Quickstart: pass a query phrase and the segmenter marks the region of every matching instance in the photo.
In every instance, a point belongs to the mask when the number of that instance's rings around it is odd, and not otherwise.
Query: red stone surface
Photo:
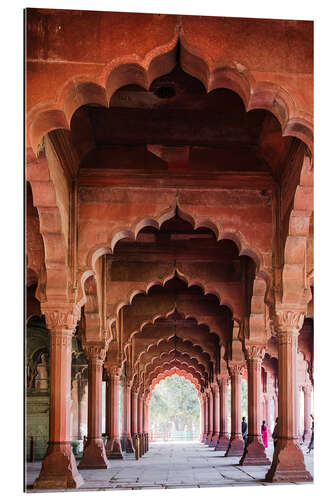
[[[122,458],[117,411],[119,378],[122,373],[131,389],[125,390],[123,427],[127,450],[132,450],[132,437],[140,436],[142,454],[148,450],[148,407],[152,391],[159,381],[175,372],[188,378],[197,388],[202,410],[202,442],[241,458],[243,465],[267,463],[260,439],[260,423],[278,417],[281,424],[279,441],[267,479],[274,481],[309,480],[297,443],[300,437],[299,398],[304,397],[304,440],[309,441],[310,393],[313,383],[313,22],[183,16],[27,9],[26,136],[27,214],[27,321],[44,314],[51,338],[63,338],[64,346],[50,347],[50,447],[35,487],[76,487],[81,481],[69,444],[70,350],[70,339],[80,318],[76,334],[82,345],[97,345],[107,353],[107,457]],[[100,388],[102,380],[102,365],[93,369],[89,360],[89,395],[88,440],[82,464],[107,464],[101,440]],[[249,388],[249,438],[246,450],[240,433],[240,376],[247,377]],[[266,351],[260,369],[249,362],[243,374],[248,346]],[[231,373],[232,401],[232,426],[230,440],[227,431],[226,380]],[[81,403],[75,399],[76,427]],[[272,399],[275,403],[275,416],[269,414]],[[75,310],[70,329],[65,323]],[[54,330],[54,317],[60,318]]]

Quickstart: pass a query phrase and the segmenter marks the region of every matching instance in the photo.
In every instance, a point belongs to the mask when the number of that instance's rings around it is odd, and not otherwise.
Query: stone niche
[[[34,461],[42,460],[45,456],[47,449],[49,437],[49,393],[32,393],[27,395],[26,400],[26,455],[27,453],[26,459],[30,461],[30,451],[31,435],[34,440]]]

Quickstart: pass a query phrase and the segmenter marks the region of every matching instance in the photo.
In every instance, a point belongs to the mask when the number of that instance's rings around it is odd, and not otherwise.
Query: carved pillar
[[[138,396],[138,406],[137,404],[138,410],[137,424],[138,432],[139,436],[141,436],[143,432],[143,403],[142,394],[139,393]]]
[[[228,416],[228,410],[227,391],[229,379],[229,375],[227,371],[223,371],[218,377],[219,390],[220,402],[220,423],[219,438],[216,446],[214,451],[223,451],[227,450],[229,443],[228,424],[227,420]]]
[[[131,436],[131,385],[129,381],[125,380],[123,387],[123,416],[122,437],[124,450],[128,453],[134,453],[134,448]]]
[[[274,426],[275,424],[276,419],[278,416],[278,394],[276,394],[274,398]]]
[[[103,364],[105,357],[105,348],[99,345],[90,345],[84,350],[88,359],[88,430],[87,443],[85,448],[83,457],[79,465],[79,469],[104,469],[108,468],[108,460],[106,454],[101,432],[102,428],[102,384]]]
[[[106,382],[106,388],[105,407],[105,433],[108,438],[110,435],[110,429],[111,409],[110,390],[110,381],[109,376]]]
[[[302,387],[297,384],[296,387],[296,434],[298,438],[298,441],[301,442],[300,422],[300,399],[301,395]]]
[[[235,364],[231,362],[229,366],[231,374],[231,435],[225,456],[243,456],[244,442],[241,431],[241,382],[244,371],[244,364]]]
[[[106,454],[109,459],[123,459],[123,455],[119,438],[119,388],[120,368],[112,366],[107,361],[105,364],[109,377],[109,384],[108,388],[109,392],[110,410],[109,433],[106,445]]]
[[[209,445],[210,444],[213,433],[213,398],[211,389],[210,386],[207,390],[207,396],[208,416],[208,432],[205,444]]]
[[[310,441],[311,437],[311,416],[310,418],[311,410],[311,399],[312,387],[311,385],[307,385],[303,387],[304,397],[304,426],[303,441],[305,445],[308,445]]]
[[[216,447],[219,436],[220,428],[220,400],[219,387],[217,383],[213,383],[212,386],[213,411],[213,432],[211,441],[209,445],[211,447]]]
[[[132,387],[131,396],[131,430],[132,440],[137,437],[138,431],[137,425],[138,409],[138,395],[137,388]]]
[[[297,347],[299,331],[303,322],[303,313],[292,311],[281,310],[277,312],[275,319],[275,324],[278,340],[278,383],[279,435],[277,444],[275,448],[271,467],[266,475],[266,480],[270,482],[281,481],[308,481],[313,479],[305,467],[303,453],[299,445],[296,430],[296,401]]]
[[[142,456],[144,452],[143,445],[143,394],[139,392],[138,397],[138,433],[140,445],[140,456]]]
[[[50,333],[50,384],[49,443],[47,453],[42,465],[41,473],[34,483],[34,488],[43,489],[52,489],[75,488],[82,484],[83,480],[77,468],[70,441],[70,404],[72,337],[79,315],[79,310],[63,309],[59,310],[44,310],[46,324]]]
[[[88,386],[87,380],[82,380],[82,378],[81,377],[80,385],[80,389],[79,410],[79,415],[80,435],[80,439],[83,439],[83,436],[86,435],[87,431],[88,411],[87,412],[88,406],[87,388]]]
[[[265,449],[262,442],[261,431],[260,407],[261,391],[261,370],[262,360],[264,356],[264,346],[248,345],[246,350],[247,354],[248,386],[248,436],[246,445],[242,457],[240,461],[240,465],[265,465],[270,464],[270,460],[266,456]]]
[[[79,411],[79,380],[77,377],[72,383],[71,397],[72,403],[71,407],[72,423],[71,438],[72,440],[76,440],[80,439],[80,434]]]
[[[143,427],[144,431],[145,447],[145,451],[148,451],[149,431],[149,409],[147,397],[146,397],[143,402]]]
[[[271,402],[272,398],[270,394],[266,394],[265,397],[265,406],[266,410],[265,417],[267,429],[268,436],[270,439],[271,435]]]
[[[203,429],[204,429],[202,438],[201,442],[204,443],[205,443],[207,438],[208,432],[208,424],[207,405],[207,398],[206,393],[204,393],[202,394],[203,406],[203,411],[202,415],[203,423]]]
[[[204,399],[200,393],[199,401],[200,405],[200,430],[199,441],[201,442],[203,441],[204,431]]]

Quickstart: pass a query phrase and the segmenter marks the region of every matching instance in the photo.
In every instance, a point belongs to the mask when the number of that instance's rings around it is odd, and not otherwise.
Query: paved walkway
[[[174,442],[172,443],[151,443],[149,451],[137,461],[129,454],[125,460],[110,460],[110,468],[106,470],[80,470],[85,482],[79,490],[137,489],[196,488],[250,485],[267,486],[271,484],[263,482],[268,466],[238,466],[239,458],[235,457],[224,457],[224,452],[216,452],[211,448],[197,442]],[[27,486],[29,492],[37,492],[31,489],[34,479],[38,476],[41,466],[41,461],[27,465]],[[305,462],[307,468],[313,476],[313,452],[309,455],[305,454]],[[273,447],[271,443],[266,454],[272,459]]]

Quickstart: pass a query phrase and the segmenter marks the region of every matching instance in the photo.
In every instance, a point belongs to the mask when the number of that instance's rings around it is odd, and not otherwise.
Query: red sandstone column
[[[219,438],[216,446],[214,451],[223,451],[227,450],[229,443],[228,426],[227,422],[228,414],[228,410],[227,391],[229,379],[229,375],[227,371],[223,371],[218,377],[220,401],[220,427]]]
[[[131,435],[131,385],[129,381],[125,380],[123,387],[123,419],[122,438],[124,441],[124,448],[127,453],[134,453],[134,449],[132,440]]]
[[[85,436],[85,431],[83,432],[82,428],[88,429],[87,428],[87,420],[88,422],[87,408],[88,404],[87,403],[88,399],[87,395],[88,385],[87,380],[82,380],[81,378],[80,391],[80,401],[79,405],[80,425],[80,431],[81,439],[84,434]]]
[[[207,399],[208,407],[208,433],[205,444],[209,445],[210,444],[213,433],[213,397],[212,392],[210,386],[207,390],[207,394],[208,400]]]
[[[311,385],[307,385],[303,387],[304,395],[304,427],[303,440],[304,444],[308,445],[311,438],[311,416],[310,418],[311,410],[311,397],[312,387]]]
[[[105,433],[108,438],[110,434],[110,421],[111,417],[110,414],[111,410],[110,391],[110,382],[109,378],[106,382],[106,387],[105,416]]]
[[[262,442],[261,433],[260,409],[261,387],[261,366],[264,355],[264,346],[248,345],[247,350],[248,390],[248,438],[242,457],[240,461],[240,465],[265,465],[270,464],[270,460],[266,457],[265,448]]]
[[[110,404],[110,412],[109,433],[106,445],[106,454],[109,459],[123,459],[123,455],[119,438],[119,387],[120,369],[106,362],[105,365],[108,372],[109,378],[109,387],[108,385]]]
[[[265,416],[266,424],[267,428],[268,438],[271,438],[271,396],[268,394],[266,394],[265,397],[265,404],[266,412]]]
[[[131,403],[131,416],[132,414],[131,421],[131,428],[132,440],[137,437],[138,431],[137,425],[138,409],[138,397],[137,388],[132,388],[131,395],[132,396]]]
[[[310,474],[306,469],[304,463],[304,457],[299,445],[296,430],[296,390],[297,350],[298,336],[304,317],[301,312],[296,312],[294,307],[292,311],[282,310],[278,311],[275,318],[275,327],[277,331],[278,343],[278,379],[279,435],[277,444],[275,448],[271,467],[266,475],[266,480],[270,482],[281,481],[308,481],[313,479]]]
[[[46,323],[50,333],[50,401],[49,424],[49,443],[47,453],[42,465],[41,473],[34,483],[34,488],[43,489],[51,489],[74,488],[78,487],[84,482],[77,469],[76,462],[72,450],[70,440],[70,399],[71,377],[72,336],[80,313],[72,309],[44,311]]]
[[[202,412],[203,426],[204,430],[201,442],[204,443],[206,441],[208,433],[208,426],[207,421],[208,423],[207,410],[207,398],[206,393],[204,393],[202,394],[203,406],[203,414]]]
[[[200,398],[199,396],[200,408],[200,430],[199,441],[202,442],[204,434],[204,399],[201,394]]]
[[[104,469],[108,468],[108,460],[106,454],[101,432],[102,426],[102,378],[103,364],[106,352],[104,348],[98,345],[92,345],[85,349],[86,355],[88,359],[88,429],[87,444],[84,450],[84,454],[79,466],[80,469]]]
[[[140,437],[143,431],[143,425],[142,427],[143,421],[143,403],[142,394],[138,394],[138,406],[137,404],[138,410],[137,425],[138,431],[138,435],[139,433]]]
[[[145,450],[148,451],[149,430],[149,409],[147,397],[144,400],[143,404],[144,418],[144,427],[145,445]]]
[[[138,417],[137,421],[138,425],[138,433],[140,445],[140,456],[144,454],[143,445],[143,395],[139,393],[138,396]]]
[[[213,383],[212,386],[213,411],[213,432],[211,441],[209,445],[211,447],[216,447],[219,436],[220,426],[220,400],[219,387],[217,383]]]
[[[71,439],[74,440],[80,439],[80,435],[79,414],[79,388],[78,390],[79,381],[78,379],[74,379],[72,383],[71,399],[72,399],[71,413],[72,417],[72,432]]]
[[[230,361],[231,383],[231,436],[225,456],[243,456],[244,442],[241,431],[241,382],[244,371],[244,364],[235,364]]]
[[[301,441],[300,422],[300,402],[301,392],[302,388],[297,384],[296,389],[296,435],[298,436],[298,440],[299,442]]]

